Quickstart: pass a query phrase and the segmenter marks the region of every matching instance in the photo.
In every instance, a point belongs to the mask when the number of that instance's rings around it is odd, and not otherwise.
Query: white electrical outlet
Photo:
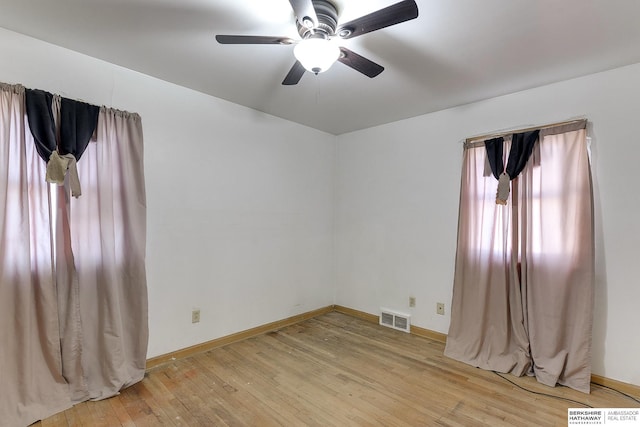
[[[198,308],[194,308],[192,311],[192,323],[196,323],[200,322],[200,309]]]
[[[436,312],[439,315],[444,315],[445,313],[445,304],[443,303],[437,303]]]
[[[416,303],[416,298],[412,296],[410,297],[409,298],[409,307],[415,307]]]

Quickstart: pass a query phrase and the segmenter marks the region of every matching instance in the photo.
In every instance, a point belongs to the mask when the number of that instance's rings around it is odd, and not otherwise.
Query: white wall
[[[593,359],[594,373],[640,385],[640,342],[637,338],[640,325],[640,287],[635,270],[640,259],[640,189],[640,135],[637,124],[640,117],[640,64],[631,66],[434,113],[338,137],[336,184],[336,303],[371,313],[377,313],[380,306],[398,309],[411,314],[413,323],[422,327],[447,333],[453,277],[463,139],[468,137],[500,130],[546,124],[584,116],[592,123],[592,167],[596,198],[597,272]],[[447,314],[442,317],[435,314],[436,301],[447,303]],[[408,296],[415,296],[418,304],[412,310],[408,306]]]
[[[140,113],[143,122],[148,213],[147,265],[150,318],[150,338],[149,357],[154,356],[332,304],[332,227],[334,136],[211,97],[11,32],[0,29],[0,82],[21,84],[89,102]],[[201,323],[191,325],[192,307],[201,308]]]
[[[141,113],[144,128],[148,210],[147,266],[150,302],[150,357],[334,303],[376,314],[381,305],[412,313],[414,325],[446,333],[448,328],[456,232],[462,141],[466,137],[502,129],[543,124],[585,115],[593,124],[593,170],[596,193],[597,272],[594,350],[594,373],[640,385],[640,342],[635,338],[640,324],[640,287],[632,272],[640,257],[640,224],[635,219],[640,209],[640,167],[634,166],[640,157],[640,142],[633,125],[640,113],[640,64],[340,136],[335,137],[10,32],[0,29],[0,80]],[[202,309],[202,323],[189,323],[193,306]],[[446,316],[435,315],[435,302],[447,303]],[[410,310],[407,305],[409,295],[417,297],[417,306]],[[199,155],[182,162],[193,151]]]

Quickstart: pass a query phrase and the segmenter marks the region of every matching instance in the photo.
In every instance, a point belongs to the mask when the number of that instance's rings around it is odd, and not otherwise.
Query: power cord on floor
[[[638,399],[626,393],[612,387],[607,386],[602,384],[592,382],[591,384],[592,384],[599,387],[611,390],[634,401],[638,403],[640,403],[640,399]]]
[[[533,390],[528,389],[518,384],[499,373],[495,371],[491,371],[495,374],[504,380],[521,389],[530,393],[543,396],[562,400],[582,405],[590,408],[594,407],[583,402],[578,401],[547,393],[537,392]],[[640,404],[640,399],[630,395],[622,391],[612,387],[597,383],[591,382],[592,385],[606,389],[610,390],[619,394]]]
[[[504,380],[521,389],[530,393],[534,394],[566,401],[584,406],[590,408],[594,407],[586,403],[559,396],[551,394],[539,392],[532,390],[526,388],[512,381],[499,373],[495,371],[491,371],[495,374]]]

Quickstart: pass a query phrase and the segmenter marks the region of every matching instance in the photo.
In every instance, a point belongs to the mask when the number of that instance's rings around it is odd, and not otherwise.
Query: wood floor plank
[[[67,425],[67,418],[65,412],[61,412],[57,414],[56,414],[37,424],[36,425],[40,424],[41,426],[42,427],[50,427],[54,426]]]
[[[136,427],[134,422],[129,415],[121,400],[119,396],[114,398],[108,399],[112,412],[118,421],[118,423],[114,423],[115,426],[130,427]]]
[[[590,396],[562,387],[550,388],[529,377],[518,378],[508,375],[503,378],[494,373],[471,367],[445,357],[443,343],[389,329],[346,314],[332,312],[289,326],[149,369],[143,381],[123,391],[119,396],[100,402],[85,402],[37,424],[44,427],[92,426],[266,426],[488,426],[564,426],[567,422],[567,409],[573,407],[640,407],[638,403],[608,389],[594,385]],[[521,388],[557,397],[532,393]]]

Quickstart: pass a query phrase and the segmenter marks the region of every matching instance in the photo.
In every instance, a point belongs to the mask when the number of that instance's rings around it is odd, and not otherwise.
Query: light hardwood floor
[[[65,426],[328,426],[563,426],[567,425],[567,409],[582,405],[521,390],[496,374],[471,367],[444,357],[442,343],[392,330],[345,314],[332,312],[295,325],[153,368],[143,381],[123,391],[119,396],[103,401],[82,403],[67,411],[35,424],[40,427]],[[547,393],[585,403],[594,407],[640,407],[639,403],[594,384],[590,396],[563,387],[551,388],[540,385],[533,379],[507,376],[512,382],[540,393]]]

